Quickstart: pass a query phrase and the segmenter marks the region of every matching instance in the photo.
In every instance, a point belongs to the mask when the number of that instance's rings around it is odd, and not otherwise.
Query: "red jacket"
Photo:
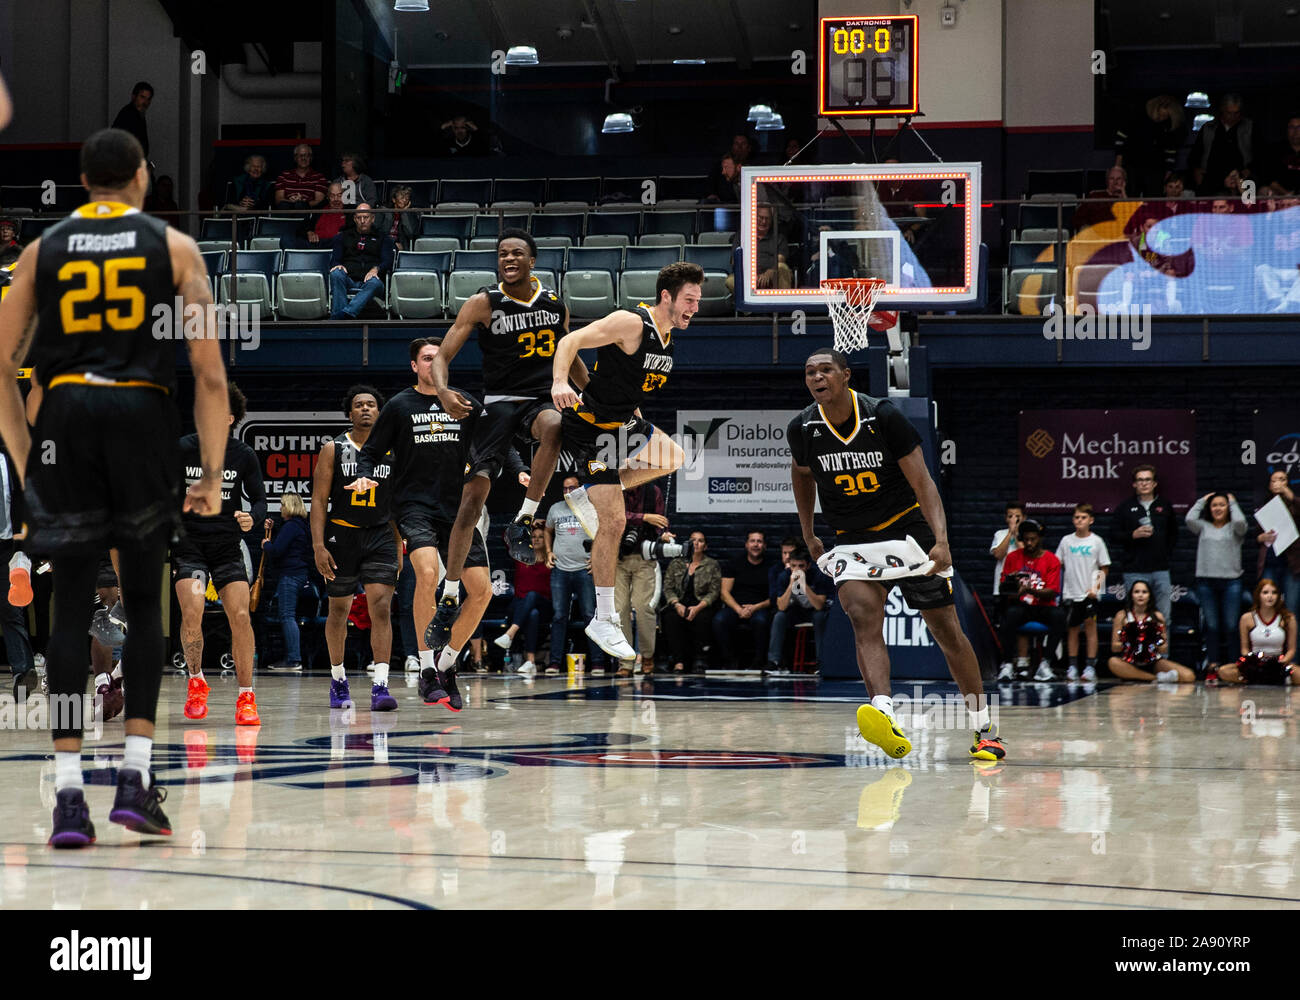
[[[1033,594],[1022,594],[1019,599],[1023,602],[1031,605],[1054,606],[1060,604],[1061,584],[1061,563],[1053,553],[1045,549],[1041,551],[1038,557],[1032,560],[1026,559],[1023,548],[1009,552],[1004,563],[1002,580],[1021,572],[1029,574],[1029,582],[1032,589],[1037,590],[1049,589],[1056,592],[1051,599],[1045,599]]]

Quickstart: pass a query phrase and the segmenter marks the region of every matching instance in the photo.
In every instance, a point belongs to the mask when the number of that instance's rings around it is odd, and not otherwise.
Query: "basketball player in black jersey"
[[[357,476],[358,456],[368,439],[384,401],[378,390],[366,384],[349,387],[343,402],[343,411],[351,423],[351,430],[323,444],[314,470],[310,527],[316,567],[326,581],[329,603],[325,634],[331,665],[330,706],[340,710],[352,705],[344,664],[348,616],[358,584],[364,588],[371,625],[370,643],[375,672],[371,694],[371,712],[394,711],[398,704],[387,688],[391,647],[391,606],[400,564],[400,543],[390,522],[391,452],[369,470],[377,486],[363,493],[346,489]]]
[[[434,362],[433,377],[442,406],[456,418],[469,413],[469,403],[447,387],[449,365],[472,333],[478,337],[485,385],[485,415],[476,428],[465,483],[451,536],[443,595],[431,626],[430,645],[444,648],[439,668],[459,657],[459,643],[451,641],[452,625],[459,613],[459,580],[472,537],[493,483],[501,471],[514,436],[531,437],[539,443],[532,461],[525,500],[505,534],[510,557],[529,565],[534,561],[531,524],[554,471],[560,447],[561,416],[550,400],[551,362],[557,344],[568,332],[569,314],[557,294],[531,275],[537,248],[532,236],[521,229],[506,229],[497,240],[499,285],[483,289],[464,303]],[[581,388],[588,382],[585,364],[575,355],[568,376]],[[458,633],[467,640],[479,623],[466,621]]]
[[[957,617],[950,579],[943,575],[951,566],[946,519],[940,495],[925,465],[919,434],[892,402],[852,391],[847,360],[839,351],[821,350],[807,358],[804,380],[815,402],[791,421],[787,436],[792,456],[792,481],[803,537],[814,560],[826,551],[814,528],[814,505],[820,497],[824,517],[837,534],[828,568],[837,585],[837,597],[853,625],[858,665],[872,703],[858,709],[858,724],[864,738],[899,759],[912,749],[893,715],[888,652],[883,636],[883,616],[887,585],[871,579],[882,566],[906,566],[897,555],[874,556],[868,545],[903,541],[910,535],[933,563],[925,574],[892,579],[910,606],[919,611],[942,652],[965,700],[975,734],[971,757],[994,761],[1006,756],[995,726],[990,722],[978,661]]]
[[[562,445],[574,454],[583,485],[564,497],[593,540],[591,567],[596,593],[597,611],[585,634],[614,659],[633,660],[636,654],[621,626],[613,603],[619,544],[627,518],[622,492],[674,472],[684,461],[683,449],[641,415],[641,405],[664,387],[673,366],[673,331],[686,328],[699,306],[705,274],[697,264],[679,263],[662,268],[657,279],[655,305],[641,303],[636,311],[619,310],[565,338],[557,347],[553,364],[552,400],[563,413]],[[597,348],[597,363],[580,399],[569,384],[570,371],[579,349]]]
[[[152,782],[150,760],[163,663],[161,576],[167,543],[176,523],[175,340],[182,336],[185,317],[173,315],[178,292],[187,314],[203,316],[203,339],[185,339],[196,384],[195,417],[201,444],[202,476],[187,494],[184,509],[207,514],[219,510],[221,460],[228,417],[226,384],[207,272],[194,240],[141,212],[149,177],[142,149],[132,135],[108,128],[92,135],[80,149],[82,180],[91,200],[27,247],[0,313],[0,433],[24,481],[30,552],[53,559],[54,587],[53,631],[47,654],[56,767],[53,847],[80,847],[95,841],[80,770],[81,720],[78,711],[86,686],[85,623],[89,621],[100,557],[109,547],[118,549],[122,601],[131,623],[125,641],[125,752],[110,820],[150,835],[170,835],[172,826],[160,807],[165,793]],[[29,353],[46,387],[33,432],[29,432],[15,372]]]
[[[473,403],[470,413],[458,419],[442,407],[433,385],[432,367],[441,343],[438,339],[417,338],[410,345],[411,366],[418,383],[398,393],[383,407],[357,460],[357,478],[345,486],[350,491],[364,493],[380,486],[374,475],[378,466],[391,463],[392,510],[416,575],[413,614],[421,669],[419,691],[426,704],[440,704],[457,713],[463,707],[454,668],[439,670],[437,656],[426,640],[427,627],[432,617],[439,575],[439,557],[446,563],[447,548],[460,500],[471,440],[483,406],[461,391],[456,395]],[[478,621],[492,596],[486,544],[478,531],[466,559],[464,582],[467,593],[464,612],[453,631],[453,641],[463,645],[475,626],[461,636],[465,623]]]

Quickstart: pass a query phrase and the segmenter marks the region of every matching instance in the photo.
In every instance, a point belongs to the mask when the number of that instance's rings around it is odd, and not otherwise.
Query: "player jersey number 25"
[[[68,288],[60,296],[60,314],[64,333],[71,334],[102,332],[105,324],[114,331],[128,331],[136,329],[145,321],[145,293],[130,281],[130,271],[144,271],[146,264],[145,256],[109,258],[101,262],[90,260],[76,260],[65,263],[57,273],[57,280]]]
[[[521,349],[520,358],[539,357],[551,357],[555,350],[555,332],[550,329],[543,329],[535,332],[527,330],[519,334],[518,339]]]
[[[864,471],[855,475],[845,474],[836,476],[833,482],[844,490],[844,495],[850,497],[873,492],[879,488],[879,483],[876,476],[871,471]]]

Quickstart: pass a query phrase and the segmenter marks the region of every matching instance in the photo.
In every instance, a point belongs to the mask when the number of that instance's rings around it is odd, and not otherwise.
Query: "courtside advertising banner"
[[[1254,480],[1256,505],[1262,505],[1273,497],[1269,489],[1269,479],[1274,471],[1286,471],[1292,491],[1300,490],[1300,409],[1293,407],[1273,407],[1254,411]]]
[[[686,465],[676,473],[675,494],[677,512],[792,513],[796,511],[790,473],[791,458],[786,436],[787,426],[800,410],[679,410],[677,416],[678,436],[686,456]]]
[[[286,493],[297,493],[310,506],[311,483],[315,465],[321,445],[349,428],[349,422],[338,412],[301,411],[293,412],[248,412],[235,435],[255,452],[261,468],[269,511],[279,511],[281,497]]]
[[[1133,494],[1133,469],[1145,463],[1157,468],[1157,493],[1181,513],[1196,499],[1195,410],[1119,410],[1020,410],[1018,447],[1019,495],[1033,511],[1069,513],[1080,502],[1090,503],[1097,512],[1111,512]]]

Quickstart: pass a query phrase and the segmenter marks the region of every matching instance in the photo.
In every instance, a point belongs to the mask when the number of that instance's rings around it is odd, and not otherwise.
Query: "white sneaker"
[[[1055,675],[1051,668],[1046,661],[1040,662],[1033,679],[1038,682],[1047,682],[1055,680]]]
[[[1177,683],[1179,676],[1177,670],[1172,669],[1156,673],[1156,679],[1158,683]]]
[[[1072,663],[1067,669],[1066,676],[1066,680],[1070,682],[1077,682],[1079,679],[1079,674],[1077,666]]]
[[[619,660],[635,660],[636,652],[628,642],[621,628],[618,613],[609,618],[594,617],[585,629],[585,634],[612,658]]]
[[[1081,674],[1081,678],[1084,683],[1095,683],[1097,680],[1097,674],[1095,668],[1090,665],[1085,667]]]
[[[405,660],[404,667],[404,672],[410,674],[419,674],[420,670],[420,662],[417,656],[412,655],[408,655]]]
[[[366,669],[366,673],[372,675],[375,673],[375,664],[373,661],[367,665]]]
[[[536,667],[534,662],[530,661],[524,661],[517,669],[518,674],[525,677],[530,677],[536,675]]]
[[[509,650],[513,643],[513,639],[507,632],[503,632],[500,636],[493,640],[494,644],[503,649]]]
[[[1014,679],[1015,668],[1013,663],[1009,661],[1003,663],[999,672],[997,680],[1010,680]]]
[[[578,518],[582,527],[589,538],[595,539],[598,526],[598,513],[588,497],[586,487],[580,487],[564,495],[565,502]]]

